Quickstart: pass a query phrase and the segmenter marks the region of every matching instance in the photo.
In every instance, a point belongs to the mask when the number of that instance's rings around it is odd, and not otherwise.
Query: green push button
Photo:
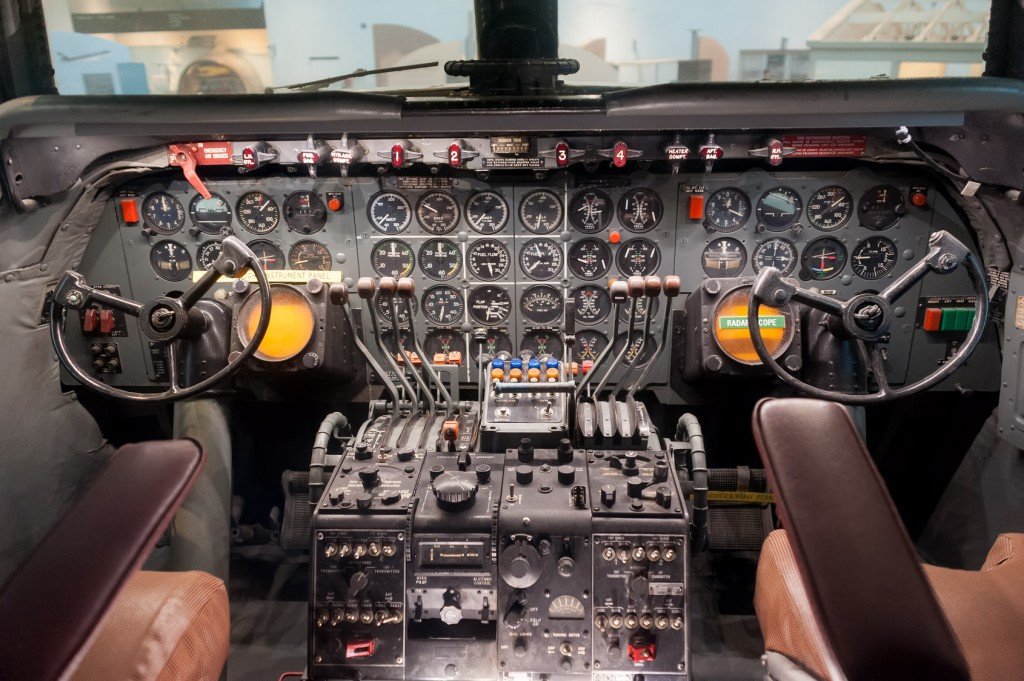
[[[968,331],[972,326],[975,314],[974,308],[955,308],[956,313],[955,330],[960,331]]]
[[[956,308],[943,308],[940,326],[940,331],[955,331],[957,318],[956,312]]]

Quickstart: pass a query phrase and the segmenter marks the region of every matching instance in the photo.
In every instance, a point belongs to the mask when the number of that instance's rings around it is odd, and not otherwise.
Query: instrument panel
[[[296,175],[207,181],[212,197],[204,200],[183,180],[153,181],[126,186],[113,201],[133,293],[140,300],[182,289],[215,259],[224,235],[238,235],[256,252],[267,270],[314,273],[322,280],[354,282],[361,276],[411,277],[416,281],[415,323],[426,354],[462,352],[461,381],[474,381],[478,372],[471,342],[473,328],[487,328],[486,353],[530,351],[564,357],[561,336],[564,301],[574,299],[577,331],[576,361],[594,360],[610,341],[616,318],[606,289],[610,277],[678,274],[684,292],[693,291],[709,278],[752,276],[768,265],[841,297],[884,287],[925,252],[936,206],[942,207],[944,221],[934,228],[948,228],[953,212],[936,190],[917,180],[859,169],[819,173],[771,172],[756,168],[734,173],[690,174],[557,172],[543,179],[418,176],[308,178]],[[905,373],[913,328],[893,336],[889,355],[895,381]],[[661,335],[662,316],[653,309],[651,331],[638,365],[648,362]],[[663,353],[649,374],[656,383],[667,377],[671,353]],[[119,203],[130,199],[139,206],[140,220],[129,224]],[[386,328],[394,322],[386,305],[374,313]],[[645,299],[640,301],[635,323],[639,331],[645,316]],[[630,323],[625,311],[620,319],[620,339]]]

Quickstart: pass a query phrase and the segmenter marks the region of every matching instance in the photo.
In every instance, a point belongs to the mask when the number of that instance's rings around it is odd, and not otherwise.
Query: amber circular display
[[[762,364],[754,347],[748,328],[748,305],[750,293],[750,287],[743,287],[734,290],[728,294],[718,303],[712,316],[713,336],[718,346],[724,354],[739,363],[754,366]],[[791,308],[787,305],[782,308],[777,308],[761,305],[758,311],[759,325],[761,336],[768,351],[774,359],[778,359],[788,348],[792,340],[794,331],[794,320]]]
[[[311,305],[305,297],[293,287],[286,285],[271,285],[271,299],[272,303],[269,323],[265,336],[254,354],[258,359],[269,362],[281,362],[293,358],[306,348],[313,336],[315,324],[315,316]],[[247,345],[255,333],[259,322],[262,305],[259,293],[254,291],[241,306],[238,317],[238,336],[243,345]]]

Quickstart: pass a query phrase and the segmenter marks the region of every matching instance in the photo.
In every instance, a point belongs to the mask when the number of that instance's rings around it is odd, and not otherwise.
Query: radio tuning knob
[[[643,492],[646,487],[646,483],[639,477],[632,477],[627,480],[627,495],[633,499],[637,499],[641,498]]]
[[[517,657],[524,657],[527,653],[527,643],[525,639],[519,636],[514,643],[513,654]]]
[[[365,487],[370,488],[375,486],[380,483],[379,468],[375,465],[371,465],[359,470],[358,475],[361,481]]]
[[[470,482],[452,473],[443,473],[435,478],[432,484],[432,488],[439,508],[446,511],[457,511],[466,509],[473,505],[479,486],[474,482]]]
[[[557,478],[559,483],[566,486],[571,485],[574,481],[576,472],[574,467],[570,465],[563,465],[558,467],[557,472]]]
[[[600,493],[601,497],[601,501],[604,506],[609,507],[614,506],[616,499],[616,489],[612,484],[602,486]]]
[[[559,464],[568,464],[572,462],[574,451],[571,442],[567,437],[560,440],[557,450],[557,456]]]
[[[516,481],[518,485],[529,485],[533,479],[533,470],[532,466],[526,465],[520,465],[515,469]]]
[[[491,477],[491,467],[485,463],[477,466],[475,470],[477,479],[480,483],[485,484],[489,482]]]
[[[531,438],[522,438],[517,453],[519,462],[524,464],[533,462],[534,452],[534,448],[530,439]]]

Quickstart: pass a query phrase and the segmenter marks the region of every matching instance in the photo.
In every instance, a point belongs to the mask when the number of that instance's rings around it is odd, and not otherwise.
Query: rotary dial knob
[[[452,473],[441,473],[432,481],[432,488],[439,507],[447,511],[456,511],[463,510],[472,506],[479,488],[477,482],[469,477],[465,477]]]

